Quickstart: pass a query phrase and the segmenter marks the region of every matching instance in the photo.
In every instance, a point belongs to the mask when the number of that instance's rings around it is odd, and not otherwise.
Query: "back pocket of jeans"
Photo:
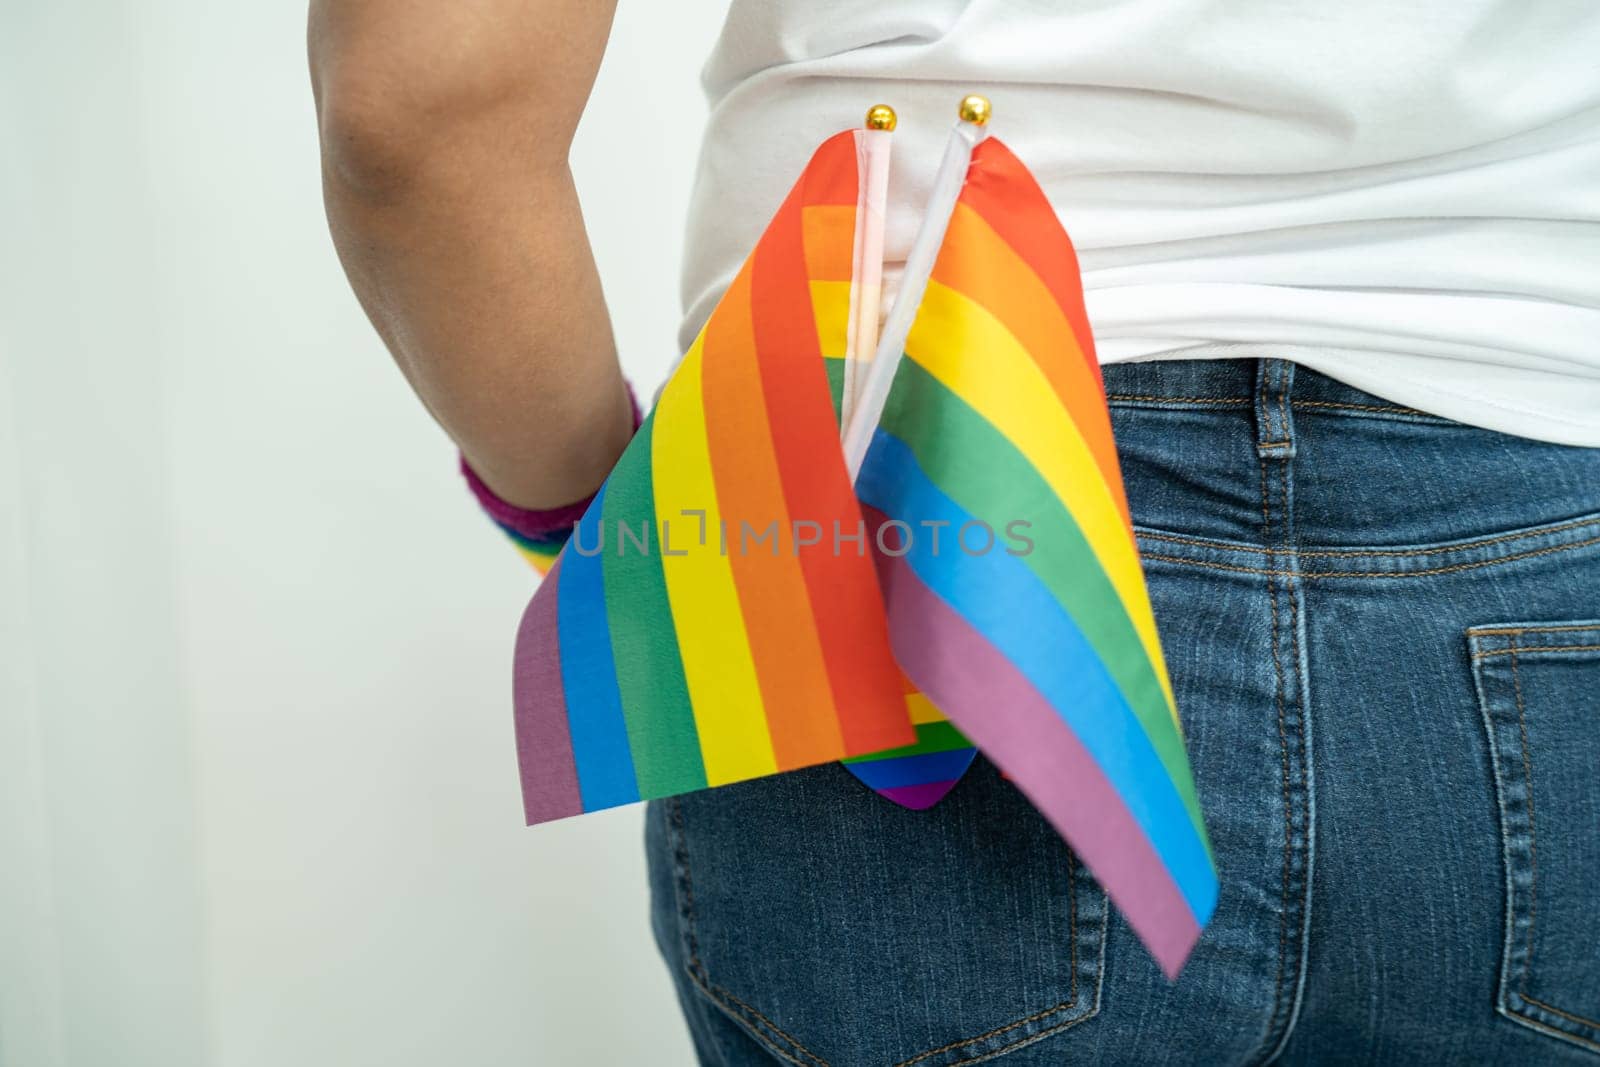
[[[1501,624],[1477,627],[1467,631],[1476,684],[1488,738],[1503,845],[1506,915],[1497,1008],[1507,1018],[1600,1053],[1600,621]]]
[[[1107,915],[1105,894],[1019,792],[981,759],[933,812],[904,809],[868,789],[836,763],[683,795],[666,802],[666,843],[673,853],[683,965],[693,986],[781,1061],[803,1067],[849,1064],[943,1067],[988,1060],[1063,1034],[1098,1013]]]

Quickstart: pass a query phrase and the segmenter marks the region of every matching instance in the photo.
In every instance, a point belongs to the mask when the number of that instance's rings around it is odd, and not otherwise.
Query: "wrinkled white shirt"
[[[1089,312],[1102,361],[1237,356],[1286,357],[1395,402],[1504,432],[1600,447],[1600,3],[1592,0],[1054,0],[736,0],[703,76],[711,107],[691,211],[683,284],[686,349],[816,145],[881,101],[898,110],[887,241],[890,276],[908,250],[960,96],[981,91],[993,101],[992,132],[1010,145],[1040,180],[1080,252]]]

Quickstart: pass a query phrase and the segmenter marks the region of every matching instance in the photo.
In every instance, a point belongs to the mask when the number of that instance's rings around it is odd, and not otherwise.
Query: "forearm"
[[[587,0],[481,0],[455,5],[414,4],[409,0],[320,0],[312,5],[311,54],[323,147],[325,200],[336,247],[360,301],[418,395],[496,494],[523,507],[548,507],[580,498],[596,488],[626,443],[632,424],[603,298],[567,162],[567,151],[609,29],[610,5]]]

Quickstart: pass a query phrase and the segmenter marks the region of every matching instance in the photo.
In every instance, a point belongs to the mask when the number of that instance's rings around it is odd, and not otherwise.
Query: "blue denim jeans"
[[[1140,363],[1106,368],[1116,438],[1153,600],[1222,880],[1219,909],[1178,981],[1169,984],[1072,854],[1012,786],[981,758],[948,798],[926,813],[899,809],[835,764],[651,804],[647,821],[654,928],[703,1063],[939,1067],[1002,1059],[1008,1064],[1600,1064],[1600,453],[1505,436],[1402,408],[1281,360]]]

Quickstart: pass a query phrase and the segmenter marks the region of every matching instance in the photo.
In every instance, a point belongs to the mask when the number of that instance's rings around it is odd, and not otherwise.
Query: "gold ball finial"
[[[893,108],[885,104],[877,104],[868,109],[865,118],[865,127],[871,130],[894,131],[897,125],[897,115]]]
[[[989,100],[982,95],[972,94],[962,99],[959,108],[959,116],[961,121],[980,126],[986,125],[991,116],[991,105]]]

